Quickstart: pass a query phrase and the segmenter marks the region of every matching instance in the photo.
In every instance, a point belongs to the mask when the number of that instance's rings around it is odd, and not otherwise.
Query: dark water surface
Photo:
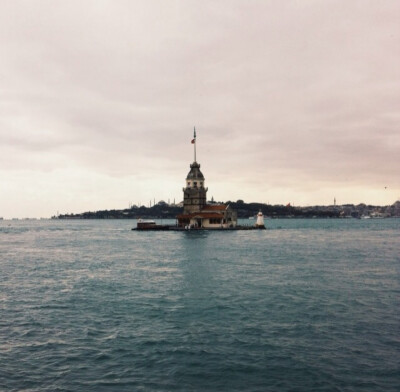
[[[1,221],[0,229],[0,390],[11,391],[372,391],[400,391],[400,219],[360,220],[314,220],[274,220],[266,222],[270,229],[265,231],[207,232],[132,232],[135,221]]]

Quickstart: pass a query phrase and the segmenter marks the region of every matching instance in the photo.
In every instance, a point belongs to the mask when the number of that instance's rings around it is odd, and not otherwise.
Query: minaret
[[[194,137],[191,143],[194,144],[194,162],[190,166],[190,170],[186,178],[186,186],[183,190],[184,194],[184,208],[183,212],[184,214],[196,212],[201,211],[205,207],[206,203],[206,194],[208,189],[205,186],[205,179],[200,169],[200,164],[196,160],[196,132],[194,128]]]

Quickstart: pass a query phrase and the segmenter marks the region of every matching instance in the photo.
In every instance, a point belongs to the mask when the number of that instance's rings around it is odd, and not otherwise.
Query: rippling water
[[[400,219],[362,220],[277,220],[267,221],[268,231],[209,232],[135,232],[130,230],[135,221],[0,221],[0,389],[8,391],[383,391],[400,391],[400,270]]]

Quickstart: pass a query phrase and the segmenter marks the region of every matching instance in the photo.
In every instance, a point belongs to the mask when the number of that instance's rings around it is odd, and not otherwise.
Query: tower
[[[184,194],[183,209],[183,213],[177,216],[177,225],[182,228],[189,229],[228,229],[236,227],[237,223],[237,212],[232,209],[229,205],[221,204],[206,205],[207,201],[206,195],[208,190],[205,186],[205,179],[200,169],[200,165],[197,161],[196,156],[196,131],[194,128],[194,137],[191,142],[194,146],[194,159],[192,164],[190,164],[190,170],[186,178],[186,185],[183,189]]]
[[[201,211],[206,205],[206,194],[208,189],[205,186],[205,179],[200,169],[200,164],[195,161],[190,165],[190,170],[186,178],[186,186],[183,190],[184,194],[184,208],[183,213],[186,214]]]
[[[264,218],[263,214],[260,209],[260,211],[257,215],[257,220],[255,226],[259,228],[265,228],[264,222]]]
[[[194,146],[194,161],[190,166],[190,170],[186,178],[186,186],[183,190],[184,194],[184,208],[183,213],[188,214],[201,211],[206,205],[206,194],[208,189],[204,187],[205,180],[203,175],[200,169],[200,164],[196,160],[196,131],[194,127],[194,134],[193,138],[191,142]]]

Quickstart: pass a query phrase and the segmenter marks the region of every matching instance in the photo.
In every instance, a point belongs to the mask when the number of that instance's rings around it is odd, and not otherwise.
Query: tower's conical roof
[[[196,162],[193,162],[190,166],[191,169],[188,174],[186,179],[189,180],[204,180],[204,177],[201,171],[200,170],[200,164]]]

